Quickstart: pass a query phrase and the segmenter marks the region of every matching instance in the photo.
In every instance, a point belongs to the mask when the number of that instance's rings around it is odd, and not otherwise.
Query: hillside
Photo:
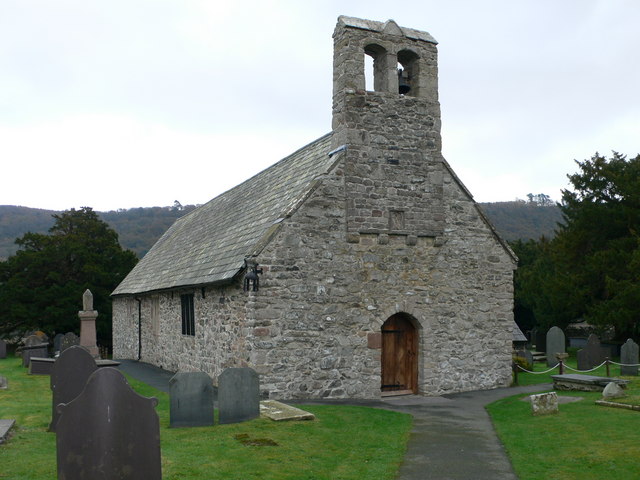
[[[555,231],[563,220],[560,208],[556,205],[541,206],[536,204],[522,201],[481,203],[481,208],[502,237],[508,241],[538,239],[543,236],[549,239],[555,237]]]
[[[118,233],[120,242],[122,246],[135,252],[137,256],[141,258],[176,219],[194,209],[195,205],[188,205],[183,207],[153,207],[103,212],[97,212],[101,219],[107,223]],[[5,259],[16,251],[15,239],[20,237],[27,232],[40,233],[47,233],[49,229],[54,223],[53,215],[61,212],[16,206],[0,206],[0,259]]]
[[[99,216],[117,232],[122,246],[135,252],[139,258],[143,256],[155,242],[177,218],[194,209],[193,205],[181,207],[152,207],[104,212],[98,212]],[[537,239],[541,236],[553,237],[556,226],[562,219],[558,206],[540,206],[519,201],[520,202],[501,202],[480,204],[484,212],[498,231],[507,241]],[[54,222],[52,215],[60,212],[16,206],[0,206],[0,259],[5,259],[17,250],[14,240],[27,232],[46,233]]]

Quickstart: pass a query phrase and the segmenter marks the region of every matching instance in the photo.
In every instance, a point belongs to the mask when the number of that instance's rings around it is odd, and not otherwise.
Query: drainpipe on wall
[[[141,299],[139,298],[135,298],[135,299],[138,303],[138,359],[136,360],[140,361],[141,359],[142,343],[141,334],[142,330],[141,325]]]

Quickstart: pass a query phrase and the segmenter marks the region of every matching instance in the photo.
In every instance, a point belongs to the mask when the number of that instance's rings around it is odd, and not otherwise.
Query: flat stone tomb
[[[291,421],[314,420],[316,415],[295,407],[273,400],[265,400],[260,402],[260,412],[262,417],[265,417],[275,421]]]
[[[621,366],[621,375],[626,376],[638,376],[639,351],[639,347],[632,339],[628,339],[622,346],[621,349],[620,363],[630,365],[636,365],[634,366]]]
[[[4,443],[7,439],[11,430],[15,424],[15,420],[13,419],[0,419],[0,444]]]
[[[539,394],[529,396],[530,400],[532,409],[532,414],[535,416],[543,415],[552,414],[558,413],[558,398],[556,392],[550,392]]]
[[[76,345],[63,350],[53,366],[51,373],[50,385],[52,392],[52,419],[49,427],[49,431],[57,431],[57,425],[59,416],[57,406],[62,403],[69,403],[79,395],[85,387],[87,381],[91,374],[98,369],[95,361],[91,354],[84,348]]]
[[[4,359],[7,357],[7,353],[6,344],[5,340],[1,339],[0,340],[0,359]]]
[[[629,382],[628,380],[579,374],[565,374],[561,375],[550,375],[554,382],[554,389],[561,390],[595,391],[602,392],[608,383],[615,382],[623,388],[625,388]]]
[[[559,363],[556,357],[556,353],[565,353],[565,336],[563,331],[559,327],[555,326],[549,329],[546,336],[546,346],[547,366],[552,367]]]
[[[603,363],[607,356],[605,351],[602,347],[599,339],[595,334],[590,334],[587,341],[587,344],[584,349],[579,350],[577,354],[577,366],[579,370],[589,370]]]
[[[214,391],[211,377],[203,372],[178,372],[169,380],[170,394],[170,427],[186,427],[209,426],[214,425]]]
[[[56,432],[58,478],[68,480],[108,480],[112,479],[127,480],[158,480],[162,479],[159,420],[156,411],[157,399],[144,397],[133,391],[122,374],[117,369],[108,367],[97,370],[90,376],[82,393],[69,403],[58,406],[60,416]]]
[[[246,421],[260,416],[259,382],[259,378],[257,373],[252,368],[244,368],[228,368],[218,377],[218,397],[219,419],[220,424],[236,423]]]

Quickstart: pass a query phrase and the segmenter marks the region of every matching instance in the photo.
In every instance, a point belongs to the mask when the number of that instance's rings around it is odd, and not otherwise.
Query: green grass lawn
[[[559,405],[560,414],[534,417],[531,413],[530,403],[522,400],[525,394],[500,400],[487,407],[499,436],[505,447],[520,480],[600,480],[609,478],[640,479],[640,412],[596,406],[595,401],[603,397],[600,392],[575,392],[559,391],[558,395],[565,396],[582,397],[581,401]],[[550,374],[556,374],[557,370],[544,375],[519,374],[519,385],[551,382]],[[640,381],[635,377],[622,377],[633,381],[627,390],[630,398],[638,398],[640,394]],[[611,365],[610,376],[619,376],[619,367]],[[605,367],[590,374],[601,376],[606,374]],[[536,365],[536,371],[547,370],[545,366]],[[569,359],[569,365],[575,367],[575,359]]]
[[[256,419],[245,423],[208,427],[169,429],[169,395],[129,378],[129,383],[140,395],[157,397],[159,401],[157,409],[160,420],[163,480],[187,479],[191,480],[278,479],[314,480],[327,479],[394,479],[404,454],[412,422],[410,415],[378,409],[352,406],[303,406],[317,417],[315,421],[297,422],[275,422],[265,419]],[[0,478],[15,480],[56,480],[56,457],[55,434],[47,431],[51,416],[51,396],[48,376],[30,376],[17,358],[0,360],[0,375],[8,378],[9,390],[0,390],[0,419],[14,418],[16,426],[10,440],[0,447]],[[278,446],[247,446],[240,441],[246,439],[269,439]]]

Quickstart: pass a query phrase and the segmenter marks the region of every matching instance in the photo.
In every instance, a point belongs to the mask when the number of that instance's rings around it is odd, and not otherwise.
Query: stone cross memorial
[[[637,364],[639,363],[639,346],[631,339],[629,339],[622,345],[621,350],[620,363],[630,365],[636,365],[634,366],[621,366],[621,375],[626,376],[638,376],[638,368]]]
[[[249,420],[260,416],[259,376],[253,369],[245,367],[246,368],[229,368],[225,369],[218,379],[218,397],[219,419],[219,424],[237,423]]]
[[[52,393],[52,419],[48,430],[53,432],[57,431],[58,415],[57,406],[62,403],[68,403],[78,396],[84,388],[89,377],[98,368],[94,359],[83,347],[77,346],[72,346],[63,351],[55,362],[51,371],[50,386]]]
[[[546,347],[547,367],[554,367],[558,362],[556,355],[558,353],[565,353],[565,336],[563,331],[558,326],[553,326],[548,330],[546,337]]]
[[[106,367],[97,370],[90,376],[82,393],[69,403],[58,406],[60,416],[56,433],[58,479],[68,480],[158,480],[162,479],[159,420],[156,411],[157,399],[144,397],[138,394],[131,388],[122,374],[116,368]]]
[[[602,347],[599,338],[594,334],[590,334],[587,341],[587,345],[577,353],[577,366],[578,370],[589,370],[603,363],[606,357],[605,351]]]
[[[183,427],[210,426],[214,424],[214,410],[213,406],[214,398],[214,391],[211,378],[205,372],[178,372],[169,380],[170,390],[170,427]]]

